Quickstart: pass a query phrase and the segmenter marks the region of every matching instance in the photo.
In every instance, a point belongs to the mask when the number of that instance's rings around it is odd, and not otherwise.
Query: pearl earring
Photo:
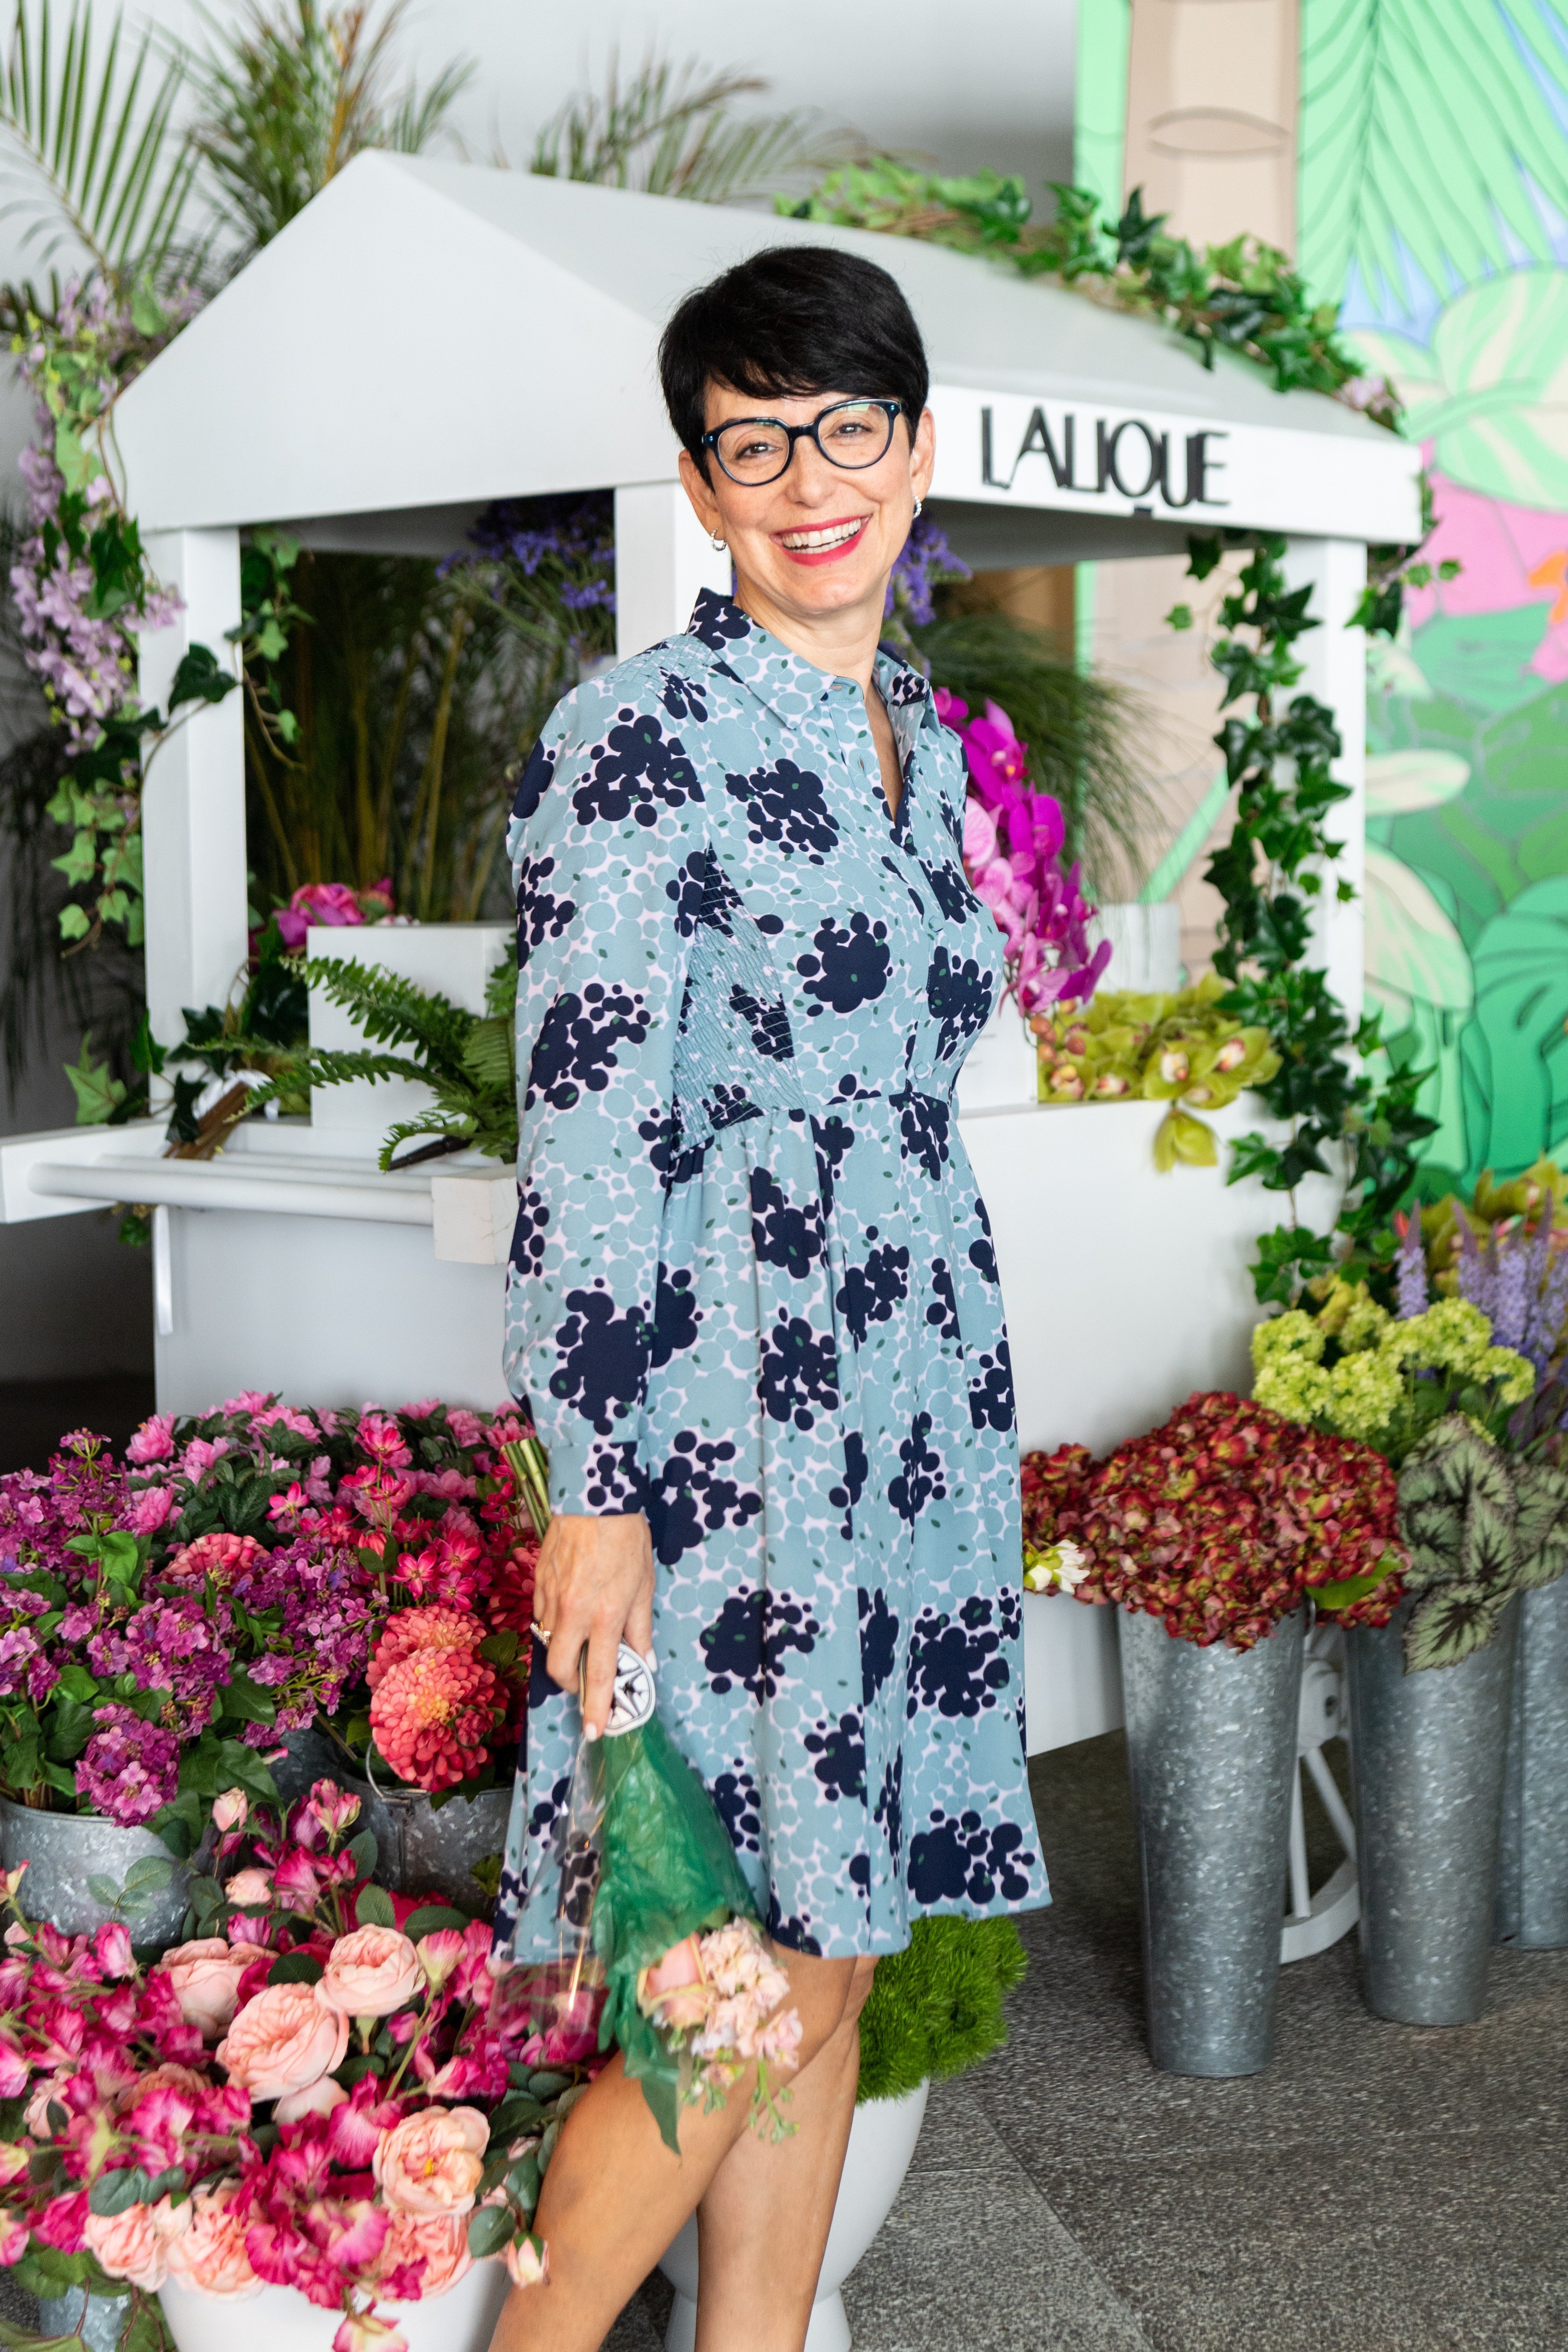
[[[921,514],[923,508],[923,499],[917,498],[913,504],[912,519],[918,519]]]
[[[710,536],[710,544],[715,551],[725,551],[727,541],[721,536],[715,534]]]

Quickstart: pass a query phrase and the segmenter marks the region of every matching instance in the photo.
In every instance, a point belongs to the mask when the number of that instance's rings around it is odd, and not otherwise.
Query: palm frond
[[[112,18],[100,63],[95,58],[90,0],[73,0],[62,31],[49,0],[16,0],[11,37],[0,77],[0,135],[10,159],[0,166],[0,180],[16,191],[0,208],[0,216],[24,219],[22,243],[46,258],[73,242],[84,248],[94,267],[109,278],[158,277],[179,238],[196,161],[174,120],[185,77],[178,57],[157,60],[151,29],[134,42],[125,37],[121,16]]]
[[[732,70],[713,72],[696,59],[677,64],[652,52],[623,86],[617,56],[612,56],[603,92],[577,92],[538,134],[530,169],[537,173],[712,203],[732,202],[775,190],[781,181],[803,172],[818,171],[861,152],[865,143],[850,132],[825,131],[822,117],[813,109],[741,118],[732,112],[736,100],[763,95],[769,84],[755,75]]]

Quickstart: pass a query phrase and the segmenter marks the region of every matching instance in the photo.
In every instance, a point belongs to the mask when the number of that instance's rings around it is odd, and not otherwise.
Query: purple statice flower
[[[89,1741],[76,1767],[77,1791],[97,1811],[126,1827],[145,1822],[176,1795],[180,1743],[176,1734],[142,1720],[128,1706],[110,1706],[95,1710],[94,1720],[104,1727]]]
[[[1412,1319],[1424,1312],[1430,1302],[1419,1208],[1412,1206],[1398,1254],[1397,1313],[1398,1319]]]

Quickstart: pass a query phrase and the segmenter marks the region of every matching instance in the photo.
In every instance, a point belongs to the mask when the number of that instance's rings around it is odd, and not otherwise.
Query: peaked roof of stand
[[[659,329],[679,295],[750,251],[777,242],[832,243],[878,260],[900,280],[925,335],[934,386],[1142,410],[1201,426],[1258,426],[1327,436],[1363,462],[1390,437],[1341,404],[1310,393],[1276,394],[1259,370],[1224,356],[1213,372],[1163,328],[984,260],[910,240],[508,172],[368,152],[358,157],[196,317],[120,400],[115,425],[132,505],[145,531],[453,505],[510,495],[672,478],[676,454],[653,363]]]

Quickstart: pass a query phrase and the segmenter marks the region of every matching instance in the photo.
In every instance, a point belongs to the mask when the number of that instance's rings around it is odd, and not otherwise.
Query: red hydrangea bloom
[[[1025,1549],[1040,1553],[1065,1540],[1076,1544],[1089,1570],[1074,1597],[1125,1606],[1162,1616],[1170,1633],[1203,1646],[1220,1640],[1239,1650],[1252,1647],[1311,1590],[1374,1579],[1369,1591],[1336,1612],[1343,1622],[1385,1623],[1401,1594],[1405,1554],[1397,1539],[1396,1482],[1385,1458],[1369,1446],[1311,1431],[1226,1392],[1194,1395],[1159,1429],[1120,1448],[1098,1466],[1081,1445],[1027,1456],[1023,1466]]]

